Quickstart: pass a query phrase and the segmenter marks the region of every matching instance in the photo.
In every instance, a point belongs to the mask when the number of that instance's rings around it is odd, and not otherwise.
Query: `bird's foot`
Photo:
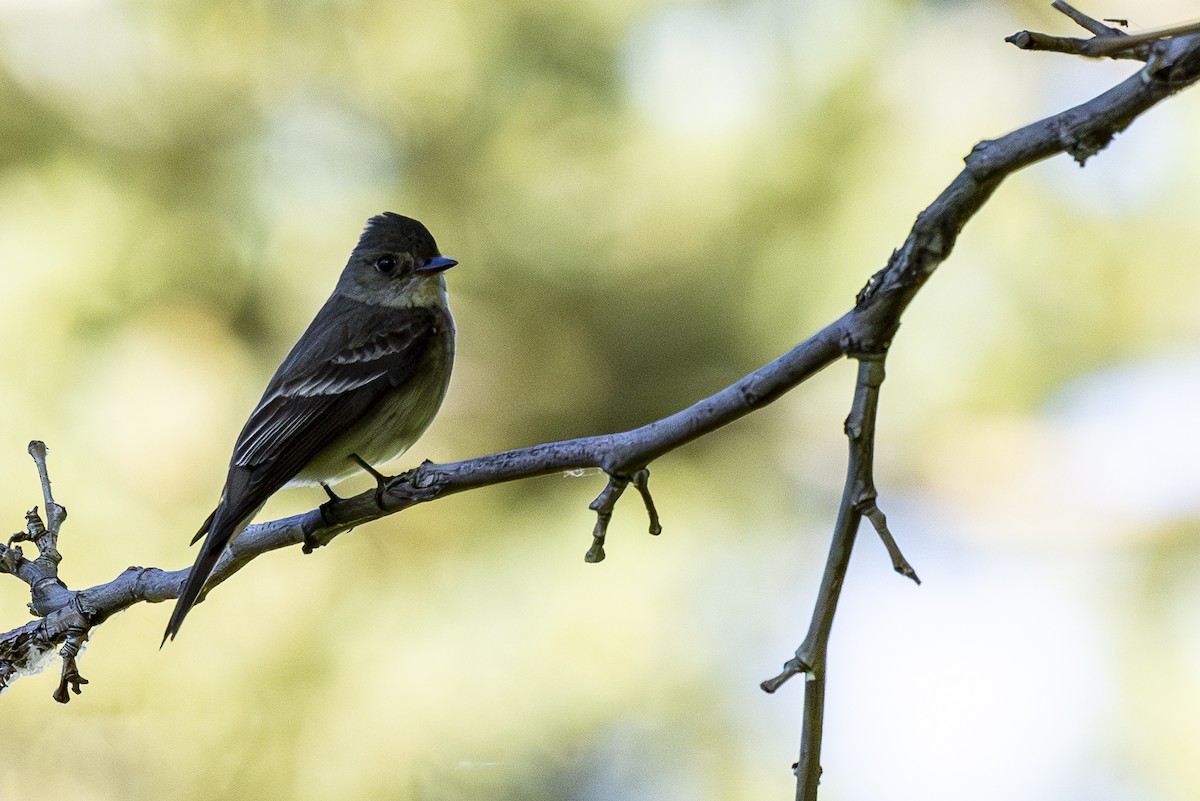
[[[350,458],[354,461],[374,478],[376,482],[375,497],[376,505],[380,510],[384,510],[383,499],[384,493],[391,478],[381,473],[357,454],[351,454]]]
[[[326,528],[335,524],[330,515],[330,509],[334,504],[344,500],[335,493],[328,484],[322,483],[320,485],[330,499],[318,507],[323,522]],[[302,552],[309,555],[322,544],[306,529],[303,533],[303,539]]]

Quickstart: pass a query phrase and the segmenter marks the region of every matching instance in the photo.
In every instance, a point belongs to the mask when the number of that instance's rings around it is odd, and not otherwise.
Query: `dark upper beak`
[[[424,265],[418,268],[417,272],[428,273],[440,273],[458,264],[455,259],[439,255],[432,258]]]

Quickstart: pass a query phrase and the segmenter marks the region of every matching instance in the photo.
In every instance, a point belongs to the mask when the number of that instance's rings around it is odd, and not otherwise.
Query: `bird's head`
[[[445,282],[442,273],[457,264],[456,260],[440,255],[434,239],[425,226],[417,220],[388,212],[369,219],[357,245],[352,253],[339,281],[339,290],[348,296],[369,303],[401,307],[441,305],[445,303]]]

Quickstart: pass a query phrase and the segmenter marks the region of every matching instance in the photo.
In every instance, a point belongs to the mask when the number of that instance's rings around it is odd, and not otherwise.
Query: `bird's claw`
[[[318,507],[324,527],[331,527],[335,524],[329,513],[332,506],[343,499],[334,492],[329,485],[322,482],[320,485],[327,495],[329,499]],[[310,531],[304,529],[303,536],[302,553],[311,554],[314,550],[322,545]]]
[[[351,454],[350,458],[354,461],[374,478],[376,482],[375,497],[376,505],[380,510],[384,510],[383,500],[390,478],[377,470],[369,463],[357,454]]]

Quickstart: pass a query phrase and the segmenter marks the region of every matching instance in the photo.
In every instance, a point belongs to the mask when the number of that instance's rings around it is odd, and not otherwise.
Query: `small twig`
[[[814,607],[807,636],[795,653],[794,661],[806,674],[804,707],[799,760],[796,769],[798,801],[815,801],[821,772],[820,756],[823,727],[823,708],[825,692],[826,653],[834,616],[856,537],[860,518],[849,501],[849,493],[844,493],[816,603]],[[792,675],[786,668],[775,688]]]
[[[593,531],[593,542],[585,555],[585,562],[596,563],[603,561],[606,556],[604,545],[608,528],[616,503],[631,483],[636,487],[643,500],[649,519],[649,534],[657,536],[662,530],[657,510],[648,486],[649,470],[644,467],[634,472],[629,478],[610,473],[608,485],[588,507],[597,513],[597,519]]]
[[[59,651],[63,661],[60,682],[52,697],[61,704],[67,704],[70,700],[70,694],[68,690],[76,695],[81,694],[81,686],[90,683],[78,672],[77,659],[89,634],[86,629],[73,628],[68,631],[63,646]]]
[[[804,663],[797,657],[793,657],[784,663],[783,669],[780,674],[764,681],[760,683],[760,688],[767,693],[773,693],[777,690],[792,677],[801,673],[809,673],[812,667]]]
[[[617,501],[629,484],[629,480],[615,475],[611,475],[608,484],[596,499],[588,507],[597,513],[597,519],[593,532],[593,542],[585,556],[585,561],[589,563],[597,563],[603,561],[606,557],[604,546],[608,526]]]
[[[1150,45],[1161,40],[1179,37],[1200,32],[1200,19],[1188,22],[1129,34],[1119,31],[1121,38],[1111,37],[1092,39],[1085,55],[1093,57],[1117,57],[1117,54],[1132,48],[1143,48],[1148,54]]]
[[[1021,49],[1059,52],[1091,58],[1107,58],[1149,61],[1152,56],[1152,45],[1158,41],[1200,32],[1200,20],[1146,30],[1133,34],[1111,27],[1080,12],[1061,0],[1056,0],[1052,6],[1092,33],[1095,37],[1088,39],[1056,36],[1028,31],[1021,31],[1005,39]],[[1128,20],[1111,19],[1105,21],[1128,25]]]
[[[643,468],[633,473],[632,482],[642,497],[649,520],[649,533],[655,537],[661,534],[662,528],[657,510],[648,486],[649,472],[648,468]]]
[[[877,505],[874,498],[859,506],[859,513],[868,519],[883,542],[889,554],[895,571],[920,585],[920,579],[899,548],[887,526],[886,517]]]
[[[59,703],[67,703],[71,693],[80,694],[82,685],[89,683],[78,672],[77,658],[96,619],[90,606],[84,602],[84,593],[73,592],[58,578],[58,567],[62,560],[57,544],[61,527],[67,516],[67,509],[54,501],[46,460],[47,447],[37,440],[29,442],[28,451],[37,466],[48,520],[44,523],[36,506],[25,514],[25,530],[13,535],[6,546],[0,546],[0,572],[11,572],[30,585],[30,611],[41,620],[15,630],[0,648],[0,692],[20,673],[38,670],[43,660],[61,643],[62,670],[60,683],[53,696]],[[15,542],[31,542],[39,552],[37,559],[27,560]]]
[[[1055,52],[1086,57],[1097,57],[1093,43],[1098,40],[1059,36],[1030,31],[1020,31],[1005,38],[1005,40],[1023,50]],[[1146,61],[1147,55],[1140,50],[1135,48],[1107,54],[1110,58]]]
[[[55,545],[62,524],[67,516],[67,509],[54,501],[46,460],[47,454],[47,448],[43,441],[34,440],[29,443],[28,451],[34,460],[37,467],[42,488],[47,517],[47,528],[54,538]]]
[[[858,457],[850,459],[853,472],[853,507],[856,514],[869,519],[888,552],[896,572],[913,580],[919,585],[920,581],[915,571],[904,556],[887,526],[885,516],[878,506],[877,499],[878,495],[874,480],[874,456],[875,426],[880,388],[886,376],[884,352],[859,355],[860,366],[859,389],[855,398],[855,405],[846,422],[846,433]]]
[[[1096,36],[1125,36],[1124,32],[1109,26],[1077,10],[1062,0],[1053,0],[1052,7],[1070,18],[1079,25]]]
[[[47,570],[49,574],[57,575],[57,566],[62,562],[62,557],[57,548],[57,532],[52,530],[44,524],[36,506],[25,514],[26,522],[26,529],[24,533],[10,538],[10,543],[18,541],[27,541],[33,543],[39,552],[38,561],[43,561],[47,563]]]
[[[13,539],[10,537],[8,544],[0,544],[0,573],[6,573],[18,575],[22,564],[28,560],[24,559],[22,548],[13,545]]]
[[[860,363],[852,407],[844,425],[849,445],[847,476],[827,561],[806,637],[779,675],[759,684],[765,692],[774,692],[794,675],[806,673],[805,695],[800,754],[796,767],[797,797],[800,801],[815,801],[821,772],[820,762],[828,639],[859,526],[863,515],[870,515],[898,571],[916,580],[915,573],[896,545],[877,506],[873,474],[874,438],[880,388],[885,377],[885,351],[868,351],[854,354]]]

